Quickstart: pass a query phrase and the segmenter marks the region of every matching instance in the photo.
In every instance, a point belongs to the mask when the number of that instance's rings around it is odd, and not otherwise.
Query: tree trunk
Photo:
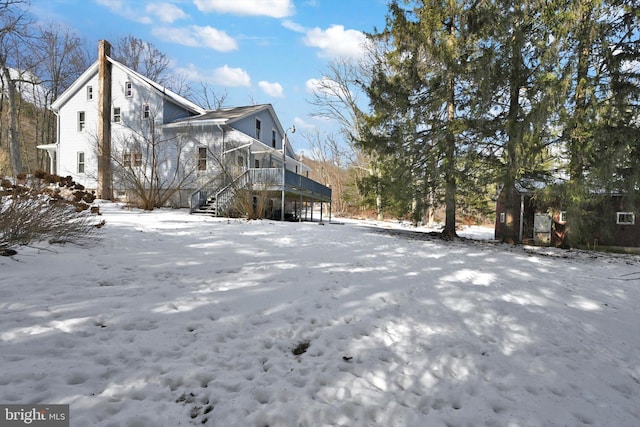
[[[444,162],[445,196],[445,209],[446,213],[445,222],[445,226],[443,230],[443,236],[447,238],[453,238],[457,236],[456,229],[456,191],[457,189],[455,167],[456,155],[456,139],[452,128],[455,117],[455,79],[450,75],[448,85],[449,94],[447,102],[447,128],[445,138],[445,157]]]
[[[12,172],[16,175],[22,172],[23,168],[17,126],[18,121],[17,118],[18,111],[17,106],[17,100],[18,92],[15,81],[11,77],[8,67],[2,64],[2,72],[6,85],[8,100],[8,115],[9,119],[8,138],[10,157]],[[0,63],[5,64],[4,58],[0,58]]]
[[[521,48],[523,41],[519,33],[519,26],[517,22],[514,25],[514,32],[511,38],[511,63],[509,69],[509,107],[506,126],[507,130],[506,163],[505,173],[503,183],[506,192],[505,211],[505,230],[502,240],[506,243],[517,243],[519,240],[515,225],[515,201],[514,192],[517,178],[518,170],[517,146],[522,144],[522,135],[521,126],[519,122],[520,104],[520,92],[522,84],[523,72]]]

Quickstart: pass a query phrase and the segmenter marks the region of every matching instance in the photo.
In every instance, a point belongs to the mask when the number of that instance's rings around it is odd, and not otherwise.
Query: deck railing
[[[217,206],[219,210],[223,210],[229,207],[231,200],[235,194],[235,191],[241,188],[245,188],[249,185],[253,186],[253,190],[260,191],[280,191],[283,186],[283,170],[280,168],[253,168],[247,170],[230,184],[223,188],[213,191],[212,189],[202,188],[195,192],[191,196],[191,210],[193,211],[205,203],[210,195],[215,195]],[[286,170],[284,175],[285,181],[285,191],[289,193],[296,193],[317,200],[325,202],[331,201],[332,189],[304,176],[296,173],[290,170]]]

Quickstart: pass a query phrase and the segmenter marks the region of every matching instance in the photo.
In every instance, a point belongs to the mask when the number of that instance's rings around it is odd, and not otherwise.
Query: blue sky
[[[226,106],[247,105],[255,103],[272,103],[285,129],[295,124],[298,129],[332,127],[325,122],[312,117],[313,107],[308,102],[313,79],[319,79],[331,59],[340,56],[356,58],[361,54],[362,32],[384,27],[388,0],[169,0],[161,1],[139,0],[33,0],[31,10],[40,20],[59,22],[68,26],[87,39],[89,44],[97,49],[97,40],[102,39],[113,40],[130,34],[153,44],[171,60],[174,72],[187,76],[193,87],[200,87],[199,82],[207,82],[219,95],[227,91]],[[290,137],[297,151],[309,148],[299,132]]]

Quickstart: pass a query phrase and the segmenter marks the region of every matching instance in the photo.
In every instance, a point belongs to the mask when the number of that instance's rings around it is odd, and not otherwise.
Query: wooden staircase
[[[249,186],[250,182],[250,177],[248,169],[232,181],[232,182],[221,188],[216,190],[210,190],[203,188],[192,194],[191,199],[191,213],[196,214],[215,216],[217,217],[224,216],[228,216],[236,198],[236,192]]]

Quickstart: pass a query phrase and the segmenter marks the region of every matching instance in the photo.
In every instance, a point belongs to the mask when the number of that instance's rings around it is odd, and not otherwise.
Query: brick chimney
[[[108,41],[100,39],[98,49],[98,127],[97,134],[98,144],[97,197],[102,199],[111,200],[113,196],[112,185],[111,152],[111,109],[112,67],[107,58],[110,54],[111,46]]]

